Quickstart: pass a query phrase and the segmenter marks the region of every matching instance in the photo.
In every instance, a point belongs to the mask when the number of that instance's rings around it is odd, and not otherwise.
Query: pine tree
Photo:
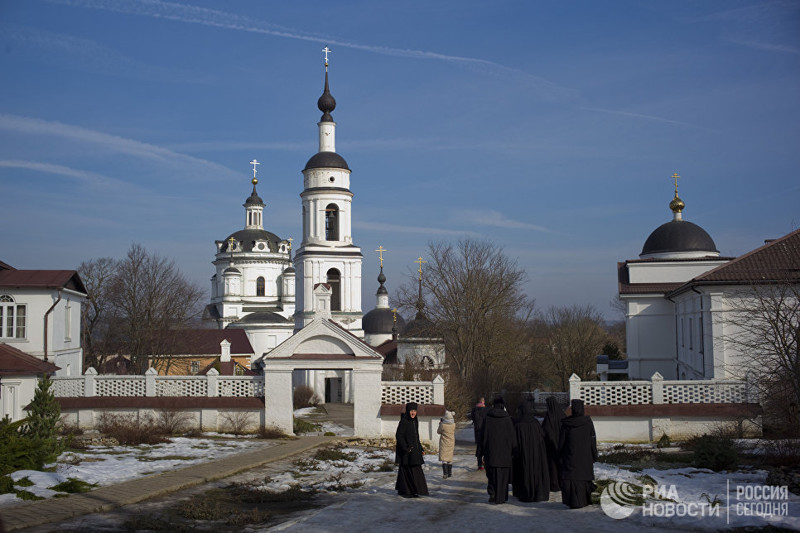
[[[29,455],[30,461],[37,469],[41,469],[44,465],[55,461],[58,456],[63,450],[63,445],[58,435],[57,428],[60,418],[60,407],[51,390],[52,381],[48,375],[44,375],[39,382],[29,409],[29,414],[22,432],[22,436],[29,441],[30,447]]]

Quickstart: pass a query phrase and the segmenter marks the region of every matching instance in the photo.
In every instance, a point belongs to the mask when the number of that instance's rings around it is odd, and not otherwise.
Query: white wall
[[[33,399],[38,380],[36,376],[21,376],[17,377],[5,376],[0,381],[0,419],[8,415],[12,422],[25,418],[28,414],[23,410]]]

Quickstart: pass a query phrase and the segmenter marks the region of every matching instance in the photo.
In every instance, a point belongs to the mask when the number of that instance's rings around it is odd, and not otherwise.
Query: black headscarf
[[[553,449],[557,448],[561,421],[566,415],[558,404],[556,398],[551,396],[546,399],[547,411],[542,424],[545,435],[545,439],[552,445]]]
[[[411,410],[418,410],[418,404],[414,402],[408,402],[405,407],[405,414],[409,414]]]
[[[571,400],[571,416],[574,417],[584,416],[585,412],[584,407],[584,401],[577,399]]]

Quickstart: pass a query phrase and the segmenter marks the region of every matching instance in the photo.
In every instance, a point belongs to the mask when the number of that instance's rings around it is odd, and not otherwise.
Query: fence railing
[[[675,380],[665,381],[657,371],[649,381],[590,381],[584,382],[574,373],[570,378],[570,386],[569,399],[582,399],[586,405],[630,405],[653,404],[694,404],[717,403],[759,403],[757,388],[744,381],[726,380]]]
[[[142,376],[98,375],[94,368],[89,368],[82,377],[52,377],[54,395],[58,397],[264,397],[264,376],[219,376],[217,369],[211,369],[206,376],[158,376],[156,370],[151,368]]]
[[[441,376],[437,376],[433,381],[429,382],[400,381],[386,382],[381,382],[381,403],[386,404],[402,404],[413,402],[420,404],[431,404],[444,405],[444,381]]]

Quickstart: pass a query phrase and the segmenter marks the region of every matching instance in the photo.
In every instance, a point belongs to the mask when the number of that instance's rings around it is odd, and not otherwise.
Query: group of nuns
[[[571,415],[567,417],[554,398],[547,398],[547,412],[541,425],[536,417],[532,400],[528,398],[522,402],[513,418],[507,412],[502,398],[495,399],[491,408],[486,409],[482,435],[475,435],[479,439],[477,449],[479,465],[485,467],[488,480],[489,503],[499,504],[507,502],[510,483],[515,497],[524,502],[549,501],[550,491],[561,491],[563,503],[574,509],[589,506],[594,488],[593,464],[597,457],[596,438],[593,424],[590,418],[584,415],[584,405],[582,400],[573,400],[571,404]]]
[[[471,413],[475,429],[479,469],[485,467],[488,483],[489,504],[501,504],[507,501],[509,483],[515,497],[524,502],[549,501],[550,491],[561,491],[562,502],[572,508],[581,508],[590,504],[594,485],[593,463],[597,458],[596,438],[593,423],[584,413],[583,400],[571,400],[571,415],[567,417],[553,396],[547,399],[547,412],[541,425],[536,417],[532,399],[527,399],[519,406],[513,419],[506,410],[503,398],[494,399],[491,409],[483,406],[481,401]],[[424,453],[419,436],[416,403],[407,403],[396,432],[396,463],[399,467],[395,489],[402,497],[417,497],[429,494],[422,467]]]

